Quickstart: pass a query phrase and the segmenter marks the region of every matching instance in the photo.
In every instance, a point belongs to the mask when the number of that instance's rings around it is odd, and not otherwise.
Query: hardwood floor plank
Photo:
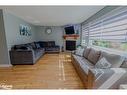
[[[33,65],[18,65],[8,68],[0,68],[0,84],[11,85],[13,86],[12,89],[82,89],[86,88],[84,87],[82,82],[76,72],[71,62],[71,57],[69,53],[61,53],[59,54],[46,54],[40,59],[39,59],[37,63]]]

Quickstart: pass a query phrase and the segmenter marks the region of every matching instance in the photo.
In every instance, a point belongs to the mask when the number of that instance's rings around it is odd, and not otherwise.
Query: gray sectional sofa
[[[38,47],[36,47],[36,45],[33,41],[33,43],[24,44],[20,45],[14,45],[11,50],[10,53],[11,64],[16,65],[22,65],[20,64],[26,65],[31,64],[35,64],[38,59],[43,55],[44,55],[45,51],[44,48]]]
[[[80,77],[86,88],[91,89],[113,89],[120,88],[118,87],[122,84],[126,84],[127,82],[127,59],[124,57],[123,56],[112,53],[107,52],[98,50],[91,48],[85,48],[82,55],[77,55],[76,53],[72,53],[72,62],[76,70]]]
[[[10,51],[10,54],[11,64],[16,65],[22,65],[20,64],[26,65],[31,64],[35,64],[38,59],[43,55],[46,53],[52,52],[56,52],[59,53],[60,51],[60,47],[55,45],[55,41],[50,41],[44,42],[40,41],[38,42],[34,42],[25,44],[15,45],[14,45]]]
[[[42,48],[44,48],[46,53],[55,53],[53,52],[58,53],[60,52],[60,46],[56,45],[55,42],[56,41],[40,41],[38,42]]]

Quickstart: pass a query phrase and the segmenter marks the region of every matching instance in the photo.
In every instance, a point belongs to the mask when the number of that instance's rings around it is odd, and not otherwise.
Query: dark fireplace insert
[[[76,50],[76,41],[67,40],[66,43],[66,50],[67,50],[71,51]]]

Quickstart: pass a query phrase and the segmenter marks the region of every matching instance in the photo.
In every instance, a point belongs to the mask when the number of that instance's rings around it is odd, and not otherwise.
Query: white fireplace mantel
[[[75,34],[73,35],[65,35],[63,36],[64,40],[64,51],[68,51],[66,49],[66,41],[76,41],[76,44],[79,37],[79,35]]]

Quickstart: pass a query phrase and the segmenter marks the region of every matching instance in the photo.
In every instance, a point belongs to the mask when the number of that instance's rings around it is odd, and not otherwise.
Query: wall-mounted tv
[[[63,28],[65,29],[65,33],[69,35],[70,34],[75,34],[74,27],[75,26],[71,26]]]

